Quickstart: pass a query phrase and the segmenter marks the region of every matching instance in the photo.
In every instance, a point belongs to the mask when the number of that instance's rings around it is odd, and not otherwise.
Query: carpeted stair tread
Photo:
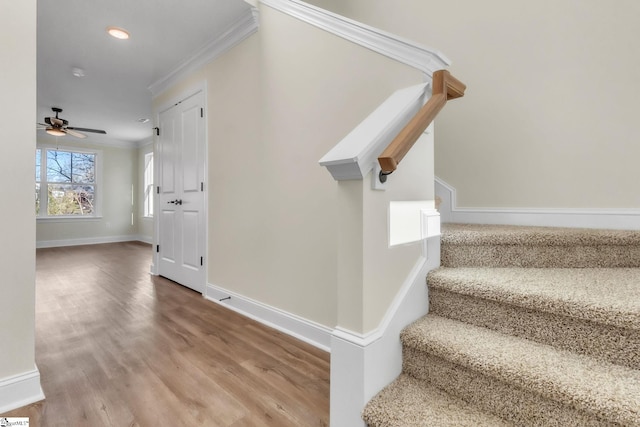
[[[442,225],[442,245],[513,245],[536,246],[563,246],[586,245],[640,245],[640,231],[591,229],[585,228],[574,228],[502,225],[478,224],[464,224],[448,223]]]
[[[445,393],[426,382],[414,378],[408,375],[402,374],[368,403],[363,412],[363,419],[371,427],[422,427],[426,426],[443,427],[505,427],[514,425],[497,417],[481,411],[459,399]]]
[[[430,314],[406,328],[401,335],[403,344],[408,353],[420,352],[438,358],[463,369],[472,371],[524,390],[564,404],[568,408],[574,408],[600,418],[624,425],[640,425],[640,371],[621,366],[597,361],[591,358],[512,336],[501,334],[494,331]],[[409,360],[405,359],[404,372],[419,378],[422,366],[411,368]],[[480,389],[475,393],[491,393],[490,389]]]
[[[500,225],[455,224],[442,224],[442,236],[441,265],[448,267],[523,267],[539,268],[640,267],[640,231],[608,230],[541,227],[523,227]]]
[[[428,276],[429,286],[434,289],[441,289],[461,294],[510,304],[525,308],[549,312],[614,326],[634,329],[640,331],[640,268],[595,268],[579,269],[563,268],[559,269],[521,268],[440,268],[430,272]]]

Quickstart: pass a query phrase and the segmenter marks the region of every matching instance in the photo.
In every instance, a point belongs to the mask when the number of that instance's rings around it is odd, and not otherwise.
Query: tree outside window
[[[40,217],[81,216],[95,216],[96,170],[97,153],[93,152],[76,151],[45,148],[36,150],[36,214]]]

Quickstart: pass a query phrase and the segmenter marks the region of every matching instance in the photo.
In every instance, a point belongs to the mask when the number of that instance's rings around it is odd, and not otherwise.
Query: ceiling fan
[[[64,111],[60,108],[56,107],[52,107],[52,111],[55,112],[55,117],[45,117],[44,121],[47,124],[39,123],[37,124],[44,127],[38,129],[44,129],[48,134],[56,136],[64,136],[68,134],[78,138],[86,138],[86,135],[77,131],[105,134],[107,132],[103,130],[75,127],[69,127],[67,120],[58,117],[58,114]]]

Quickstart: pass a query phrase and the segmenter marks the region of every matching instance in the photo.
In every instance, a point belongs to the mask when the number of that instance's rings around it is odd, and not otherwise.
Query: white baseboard
[[[205,298],[228,308],[265,325],[271,327],[325,351],[329,352],[331,343],[331,329],[324,326],[276,308],[251,299],[217,286],[208,283],[205,292]]]
[[[423,243],[423,255],[416,263],[377,329],[365,335],[360,334],[340,328],[334,330],[331,343],[331,361],[330,426],[335,427],[364,427],[365,423],[361,420],[361,411],[368,401],[400,374],[402,367],[402,348],[400,340],[400,333],[403,328],[428,313],[428,292],[426,284],[426,276],[429,271],[440,266],[440,237],[433,237]]]
[[[121,242],[136,241],[140,241],[151,244],[153,242],[145,236],[139,235],[123,235],[119,236],[115,236],[95,237],[72,239],[48,240],[44,240],[36,241],[36,248],[44,248],[59,247],[74,246]]]
[[[632,230],[640,230],[640,209],[572,209],[550,208],[545,209],[537,208],[457,208],[456,189],[437,177],[435,183],[435,195],[441,199],[439,210],[444,223],[494,224],[536,226],[613,229]]]
[[[4,413],[39,401],[44,399],[45,397],[40,384],[40,373],[36,367],[34,370],[0,380],[0,413]]]
[[[140,235],[136,235],[134,240],[140,241],[141,242],[146,243],[151,245],[153,242],[153,238],[152,236]]]

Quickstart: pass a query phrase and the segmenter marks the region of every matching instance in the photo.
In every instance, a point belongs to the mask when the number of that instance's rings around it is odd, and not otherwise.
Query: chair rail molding
[[[510,225],[583,228],[621,229],[628,230],[640,230],[640,209],[583,209],[561,208],[491,208],[457,207],[456,189],[436,176],[435,181],[435,194],[440,200],[439,210],[443,223],[499,224]]]
[[[165,76],[159,79],[148,87],[154,98],[195,70],[217,58],[257,31],[259,27],[259,14],[257,8],[252,7],[243,15],[218,36],[207,44],[195,52],[187,59],[176,67]]]
[[[340,37],[419,70],[431,77],[433,72],[451,65],[451,61],[441,52],[422,46],[411,41],[350,19],[298,0],[260,0],[261,3],[272,8],[301,20]]]

